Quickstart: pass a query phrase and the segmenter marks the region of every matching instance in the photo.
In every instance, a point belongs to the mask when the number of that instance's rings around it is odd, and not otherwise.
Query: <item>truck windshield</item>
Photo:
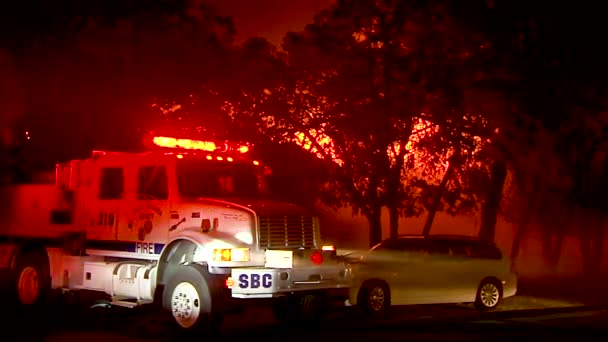
[[[187,160],[183,159],[178,161],[176,166],[177,172],[178,188],[181,195],[189,197],[260,197],[262,194],[261,178],[255,173],[254,167],[246,164],[234,162],[199,160]]]

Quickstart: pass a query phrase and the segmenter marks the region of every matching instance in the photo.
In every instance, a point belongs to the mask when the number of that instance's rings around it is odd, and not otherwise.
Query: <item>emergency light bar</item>
[[[249,149],[248,145],[231,144],[225,143],[224,146],[218,146],[215,142],[187,139],[160,136],[156,136],[152,139],[154,144],[160,147],[185,149],[190,150],[196,150],[212,152],[226,152],[231,150],[235,150],[241,153],[247,153]]]
[[[187,139],[179,139],[168,137],[157,136],[153,138],[154,144],[161,147],[176,148],[191,149],[207,151],[215,151],[216,147],[215,143],[206,141],[202,141]]]

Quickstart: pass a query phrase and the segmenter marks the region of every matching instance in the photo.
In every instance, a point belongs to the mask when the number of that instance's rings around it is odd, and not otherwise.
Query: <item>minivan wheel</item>
[[[496,308],[500,302],[502,298],[502,287],[498,281],[494,280],[483,280],[478,289],[475,304],[476,308],[482,311],[488,311],[492,310]]]
[[[386,315],[391,304],[390,291],[387,284],[385,282],[377,280],[373,280],[367,282],[362,285],[358,295],[358,304],[365,314],[376,316],[381,316]]]

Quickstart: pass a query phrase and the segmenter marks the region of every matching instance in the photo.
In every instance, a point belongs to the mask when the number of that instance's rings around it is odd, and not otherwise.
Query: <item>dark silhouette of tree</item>
[[[370,223],[370,245],[382,239],[380,221],[382,208],[388,208],[391,225],[391,236],[397,235],[399,215],[419,216],[437,187],[432,179],[439,174],[434,161],[446,160],[455,150],[467,150],[465,159],[471,157],[475,144],[473,135],[461,135],[459,129],[464,109],[461,105],[460,78],[451,79],[471,72],[467,60],[480,49],[476,37],[458,32],[452,24],[443,1],[422,4],[412,1],[341,1],[320,13],[304,32],[287,34],[284,41],[285,55],[272,52],[267,60],[280,77],[256,92],[244,91],[241,99],[233,99],[228,110],[240,118],[257,120],[257,127],[276,142],[296,142],[325,161],[330,168],[330,179],[321,190],[324,203],[334,207],[351,205],[355,213],[362,213]],[[470,207],[472,200],[460,200],[460,193],[451,189],[448,206],[457,207],[463,203]]]
[[[602,100],[606,90],[601,80],[606,77],[605,51],[598,48],[597,40],[601,38],[601,11],[590,3],[585,6],[573,6],[567,3],[560,3],[495,0],[488,2],[469,2],[460,5],[459,17],[488,35],[494,57],[486,61],[491,68],[485,81],[486,86],[508,95],[508,102],[514,110],[502,120],[500,139],[494,139],[497,153],[492,157],[497,161],[504,160],[513,173],[514,184],[521,199],[516,235],[513,244],[512,255],[517,257],[519,245],[528,221],[540,223],[542,227],[544,253],[548,266],[555,266],[559,260],[563,240],[573,213],[584,211],[586,216],[598,217],[595,223],[579,225],[575,231],[580,237],[582,250],[587,268],[596,269],[602,253],[601,247],[594,246],[590,241],[603,241],[602,215],[603,198],[597,194],[604,185],[599,176],[606,170],[600,166],[604,149],[599,132],[606,125],[599,118],[606,107]]]

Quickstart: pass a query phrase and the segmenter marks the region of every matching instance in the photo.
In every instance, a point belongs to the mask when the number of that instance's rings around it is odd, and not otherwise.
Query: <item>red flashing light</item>
[[[187,139],[178,138],[163,136],[153,136],[152,143],[160,147],[185,149],[190,150],[198,150],[212,152],[236,152],[245,153],[249,152],[250,148],[249,146],[236,143],[231,143],[227,142],[223,143],[218,143],[211,141],[207,141]]]
[[[310,257],[311,260],[314,264],[319,265],[323,263],[323,256],[322,252],[318,251],[316,251],[312,253]]]
[[[207,155],[206,158],[208,160],[212,160],[213,159],[211,155]]]
[[[216,144],[213,142],[196,140],[186,139],[179,139],[168,137],[157,136],[153,138],[153,143],[160,147],[177,148],[189,149],[198,150],[209,151],[211,152],[216,150]]]
[[[234,159],[231,157],[227,157],[226,161],[227,160],[229,162],[233,162]]]
[[[219,161],[222,161],[223,159],[223,157],[219,156],[218,155],[216,159]]]
[[[254,159],[253,164],[257,166],[260,165],[260,162],[256,160],[255,161]]]

